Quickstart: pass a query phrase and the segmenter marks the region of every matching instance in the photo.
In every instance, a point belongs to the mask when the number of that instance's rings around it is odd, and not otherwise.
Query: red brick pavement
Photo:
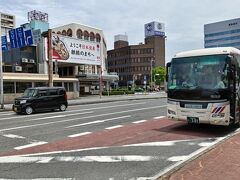
[[[227,140],[218,145],[214,148],[186,165],[179,170],[164,179],[169,180],[240,180],[240,132]]]

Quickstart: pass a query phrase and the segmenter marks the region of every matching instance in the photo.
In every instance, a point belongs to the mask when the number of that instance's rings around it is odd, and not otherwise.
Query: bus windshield
[[[210,55],[206,56],[197,56],[193,57],[175,58],[172,61],[171,68],[169,73],[168,90],[179,89],[224,89],[228,87],[227,74],[227,65],[226,61],[227,55]]]

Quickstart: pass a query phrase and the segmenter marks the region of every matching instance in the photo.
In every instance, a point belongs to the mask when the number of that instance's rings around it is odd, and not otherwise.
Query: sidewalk
[[[169,175],[166,175],[158,179],[165,180],[240,180],[240,129],[238,132],[234,133],[228,138],[222,142],[218,144],[209,151],[206,152],[202,155],[198,157],[190,162],[186,162],[186,165]]]
[[[167,97],[167,94],[164,92],[159,92],[155,93],[151,93],[143,94],[145,93],[139,94],[123,95],[105,96],[101,96],[101,99],[99,95],[95,95],[85,96],[78,98],[79,99],[68,100],[69,106],[76,105],[89,104],[100,103],[118,101],[136,100],[141,99],[154,99]],[[12,110],[12,104],[4,104],[4,110],[0,109],[0,111],[8,111]]]

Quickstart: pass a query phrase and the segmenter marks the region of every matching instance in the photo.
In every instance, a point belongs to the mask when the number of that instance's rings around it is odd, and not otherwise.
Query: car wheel
[[[33,113],[33,108],[31,106],[27,106],[25,109],[25,114],[29,115]]]
[[[65,104],[61,104],[59,109],[61,110],[59,111],[65,111],[66,109],[66,105]]]

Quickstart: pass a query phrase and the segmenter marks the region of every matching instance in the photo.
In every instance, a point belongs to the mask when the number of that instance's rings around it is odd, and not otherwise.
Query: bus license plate
[[[199,118],[197,117],[187,117],[187,122],[189,123],[198,124],[199,122]]]

